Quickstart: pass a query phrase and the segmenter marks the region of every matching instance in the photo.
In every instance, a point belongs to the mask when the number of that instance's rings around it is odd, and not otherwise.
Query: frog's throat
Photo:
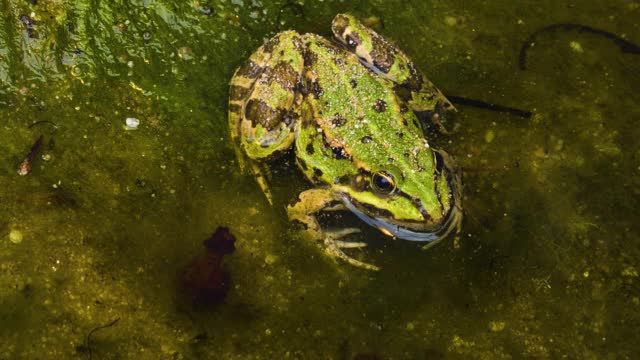
[[[390,223],[382,219],[370,217],[358,209],[352,202],[349,196],[343,193],[341,196],[343,202],[348,209],[363,221],[372,226],[377,228],[387,235],[397,238],[405,240],[423,242],[433,242],[445,238],[454,229],[458,227],[462,219],[462,212],[457,206],[453,206],[444,224],[438,229],[432,232],[418,232],[402,226]]]

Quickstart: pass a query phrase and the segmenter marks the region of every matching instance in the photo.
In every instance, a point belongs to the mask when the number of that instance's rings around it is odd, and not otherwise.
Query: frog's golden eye
[[[396,183],[393,175],[385,171],[381,171],[374,174],[371,178],[371,186],[374,190],[376,192],[380,194],[386,195],[390,194],[394,192],[396,188]]]

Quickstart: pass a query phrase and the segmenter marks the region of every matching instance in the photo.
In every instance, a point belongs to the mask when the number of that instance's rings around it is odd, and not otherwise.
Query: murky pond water
[[[640,43],[640,3],[632,1],[539,2],[407,1],[98,1],[29,1],[2,1],[0,37],[0,359],[92,358],[97,359],[277,359],[635,358],[640,351],[638,332],[640,324],[640,226],[636,218],[640,208],[640,95],[640,57],[625,42]],[[455,156],[464,173],[465,218],[460,242],[448,239],[427,251],[369,229],[352,237],[371,246],[351,253],[383,267],[379,272],[360,270],[327,258],[319,247],[305,241],[284,210],[308,185],[291,162],[274,165],[274,206],[270,206],[252,177],[239,172],[228,132],[227,113],[228,83],[235,68],[268,38],[284,28],[330,36],[331,18],[340,11],[378,20],[376,30],[399,45],[445,94],[532,112],[531,116],[459,104],[451,135],[436,135],[432,141]],[[204,251],[202,243],[222,224],[236,236],[235,251],[223,260],[231,280],[226,300],[218,305],[194,304],[180,283],[186,267]],[[18,167],[39,137],[43,137],[28,174],[20,177]],[[337,214],[327,222],[353,221],[346,215]]]

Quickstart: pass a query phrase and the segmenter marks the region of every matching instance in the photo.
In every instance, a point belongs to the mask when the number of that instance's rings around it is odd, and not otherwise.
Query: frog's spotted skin
[[[385,39],[371,29],[365,26],[354,17],[348,14],[339,14],[333,19],[332,30],[335,37],[358,56],[362,63],[407,90],[398,93],[411,107],[415,111],[422,111],[431,112],[433,116],[439,117],[446,111],[454,110],[453,106],[436,87],[417,70],[411,60],[402,52],[391,44]],[[438,118],[434,119],[438,123]]]
[[[288,31],[280,33],[263,45],[236,72],[231,81],[229,120],[232,137],[238,148],[240,159],[248,159],[255,176],[271,202],[271,197],[261,167],[263,161],[293,146],[299,167],[316,188],[302,192],[296,204],[288,208],[289,218],[305,224],[307,233],[313,238],[324,242],[327,252],[354,265],[372,269],[377,267],[352,259],[340,248],[365,246],[338,240],[355,229],[328,232],[320,227],[315,214],[321,211],[347,209],[369,224],[394,237],[417,241],[437,241],[461,226],[461,184],[450,157],[445,152],[429,147],[414,111],[431,113],[435,119],[452,107],[445,97],[416,70],[410,60],[381,37],[349,15],[339,15],[334,19],[333,32],[346,46],[339,46],[317,35]]]

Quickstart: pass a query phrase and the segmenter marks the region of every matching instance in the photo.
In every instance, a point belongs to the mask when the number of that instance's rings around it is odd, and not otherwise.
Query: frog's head
[[[431,242],[443,238],[453,230],[459,231],[462,219],[461,188],[461,181],[453,166],[453,161],[449,155],[442,151],[429,148],[422,150],[422,155],[418,157],[420,161],[432,161],[428,166],[421,166],[420,170],[404,170],[391,164],[379,165],[380,168],[374,171],[362,171],[352,179],[349,190],[341,192],[342,199],[347,208],[364,221],[380,230],[387,235],[406,240]]]
[[[368,67],[375,72],[380,74],[399,84],[405,84],[412,88],[419,88],[421,78],[408,58],[404,55],[394,46],[381,36],[350,14],[339,14],[334,17],[332,24],[332,30],[334,37],[350,51],[357,55],[361,63]]]

